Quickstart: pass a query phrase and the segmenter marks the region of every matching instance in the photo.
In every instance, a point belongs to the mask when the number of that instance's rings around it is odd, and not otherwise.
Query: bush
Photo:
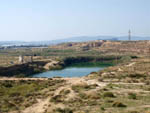
[[[21,93],[19,92],[11,92],[9,95],[9,97],[17,97],[21,95]]]
[[[101,107],[101,110],[104,111],[106,109],[103,107]]]
[[[142,78],[146,76],[146,75],[140,73],[134,72],[136,73],[132,73],[128,75],[129,77],[134,78]]]
[[[115,97],[113,93],[111,92],[105,92],[103,95],[103,97],[110,97],[114,98]]]
[[[56,108],[54,111],[61,113],[73,113],[73,111],[71,109],[67,108],[61,109],[63,108]]]
[[[122,58],[121,56],[120,62],[127,62],[131,61],[132,58],[129,56],[123,56]]]
[[[80,98],[83,99],[93,100],[94,99],[95,100],[100,99],[100,95],[98,93],[94,92],[88,92],[86,93],[79,93]]]
[[[52,102],[62,102],[62,95],[55,95],[57,96],[53,96],[50,100]]]
[[[126,105],[120,102],[115,102],[111,105],[114,107],[126,107]]]
[[[60,91],[61,96],[62,95],[66,95],[70,93],[71,91],[68,89],[64,89]]]
[[[129,99],[137,99],[136,94],[134,93],[129,93],[128,96]]]
[[[3,83],[4,87],[10,88],[14,86],[8,81],[7,81]]]
[[[93,89],[98,86],[96,84],[90,85],[89,85],[85,83],[79,83],[81,84],[73,85],[72,88],[75,92],[80,92],[80,91]]]

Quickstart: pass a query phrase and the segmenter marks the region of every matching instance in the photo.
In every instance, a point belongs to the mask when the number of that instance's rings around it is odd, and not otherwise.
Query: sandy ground
[[[76,95],[74,91],[72,90],[71,86],[73,85],[85,83],[89,85],[95,84],[99,85],[97,87],[94,91],[96,91],[104,87],[108,84],[110,83],[108,82],[100,82],[95,79],[89,79],[86,77],[77,77],[73,78],[52,78],[53,80],[56,79],[60,79],[58,80],[62,79],[67,81],[66,82],[65,85],[64,85],[60,87],[55,91],[53,96],[59,95],[62,90],[65,89],[69,89],[71,92],[68,94],[66,99],[74,98]],[[61,103],[55,104],[51,102],[50,101],[51,97],[50,96],[45,99],[37,99],[38,102],[20,112],[21,113],[46,113],[48,108],[50,111],[51,109],[50,113],[54,111],[52,110],[59,107],[60,108],[65,108],[65,105]],[[0,81],[5,80],[48,80],[48,78],[12,78],[2,77],[4,78],[0,78]],[[145,85],[142,83],[128,83],[116,82],[113,84],[121,84],[125,85],[126,83],[126,85],[130,84],[135,85]],[[123,92],[133,92],[133,90],[127,89],[123,89],[120,91],[118,91],[118,93]],[[134,92],[142,92],[142,90],[141,90],[137,89],[139,90],[134,90]],[[141,106],[146,108],[150,106],[150,105],[143,105],[145,106]],[[149,93],[150,91],[145,91],[145,93]],[[131,109],[133,108],[128,108]]]
[[[62,79],[67,81],[66,82],[65,85],[62,86],[55,90],[57,91],[54,92],[54,96],[59,95],[62,90],[65,89],[69,89],[71,91],[67,97],[66,99],[74,98],[76,95],[74,91],[72,90],[71,86],[73,85],[85,83],[89,85],[96,84],[99,86],[95,89],[95,91],[106,86],[106,85],[110,83],[108,82],[100,82],[95,79],[89,79],[86,77],[77,77],[73,78],[51,78],[54,79],[60,79],[58,80]],[[20,112],[23,113],[46,113],[47,109],[51,109],[52,111],[50,112],[53,112],[53,109],[58,108],[56,107],[63,108],[66,106],[61,103],[55,104],[51,102],[50,101],[51,97],[47,97],[46,99],[37,99],[38,102],[29,107],[22,111]],[[2,77],[4,78],[0,78],[0,81],[7,80],[48,80],[48,78],[12,78]],[[123,89],[122,91],[125,92],[132,92],[132,90]],[[134,84],[139,85],[143,85],[143,83],[131,83]],[[118,82],[115,84],[130,84],[128,83],[122,83]],[[142,90],[137,90],[134,92],[139,92]],[[148,106],[143,106],[146,107]]]
[[[107,85],[107,83],[101,83],[95,80],[87,80],[87,79],[83,77],[81,78],[52,78],[55,79],[63,79],[67,81],[66,85],[60,87],[55,91],[54,96],[57,95],[59,95],[60,91],[64,89],[68,89],[72,92],[69,93],[69,95],[67,95],[67,99],[71,98],[75,98],[73,97],[76,96],[74,92],[71,88],[72,85],[78,84],[82,83],[93,84],[97,83],[99,87],[103,87]],[[47,107],[48,108],[52,110],[56,108],[57,107],[63,108],[65,107],[64,105],[60,103],[56,105],[56,104],[50,102],[51,97],[47,97],[46,99],[40,99],[36,100],[39,102],[35,104],[34,104],[31,106],[20,112],[23,113],[44,113],[47,111]],[[0,80],[47,80],[47,78],[0,78]]]
[[[20,113],[44,113],[48,106],[49,100],[49,98],[48,98],[44,100],[38,100],[38,103],[35,104],[30,107],[27,108]]]

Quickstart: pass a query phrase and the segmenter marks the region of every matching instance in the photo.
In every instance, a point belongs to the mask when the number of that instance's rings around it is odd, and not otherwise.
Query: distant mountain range
[[[32,45],[32,46],[47,45],[51,45],[63,43],[68,42],[84,42],[96,40],[128,40],[128,36],[119,36],[121,37],[113,36],[80,36],[78,37],[73,37],[64,39],[60,39],[48,41],[34,41],[30,42],[20,41],[0,41],[0,46],[19,46],[23,45],[24,46],[28,46]],[[150,37],[144,37],[136,36],[132,36],[132,38],[130,39],[135,40],[150,40]]]

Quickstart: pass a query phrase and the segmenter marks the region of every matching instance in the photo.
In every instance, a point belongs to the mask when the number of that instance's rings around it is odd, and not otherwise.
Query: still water
[[[47,77],[49,78],[58,76],[61,77],[80,77],[85,76],[91,73],[92,72],[96,72],[101,70],[111,65],[109,64],[93,63],[81,63],[79,64],[75,64],[71,66],[65,68],[61,70],[54,70],[41,73],[33,75],[33,77]]]

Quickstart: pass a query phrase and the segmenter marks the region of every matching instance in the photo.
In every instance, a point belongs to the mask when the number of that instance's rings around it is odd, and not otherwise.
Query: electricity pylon
[[[129,31],[128,34],[129,32],[128,38],[130,42],[131,40],[131,30],[129,30]]]

